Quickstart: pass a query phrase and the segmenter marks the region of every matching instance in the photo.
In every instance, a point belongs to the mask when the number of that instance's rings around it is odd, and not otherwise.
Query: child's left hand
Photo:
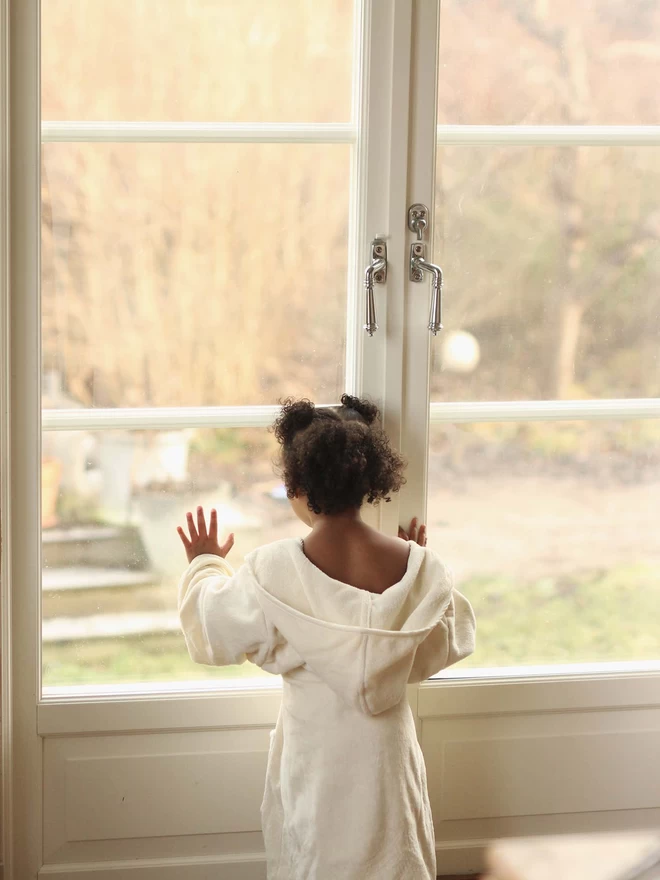
[[[427,546],[427,528],[425,524],[419,524],[418,517],[413,517],[407,533],[400,525],[398,531],[398,536],[404,540],[409,541],[413,541],[422,546]]]
[[[203,509],[200,505],[197,509],[197,527],[195,524],[192,513],[187,512],[187,526],[191,537],[186,534],[183,528],[178,527],[177,531],[184,546],[189,563],[199,555],[208,554],[218,555],[224,559],[234,545],[234,533],[230,534],[223,545],[219,545],[217,540],[218,532],[217,513],[215,509],[211,510],[208,532]]]

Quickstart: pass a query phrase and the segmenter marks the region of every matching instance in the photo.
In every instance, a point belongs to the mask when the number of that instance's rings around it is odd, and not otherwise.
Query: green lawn
[[[138,682],[179,681],[198,679],[221,679],[242,678],[269,675],[259,668],[247,663],[241,666],[213,667],[193,663],[190,659],[182,635],[168,634],[138,638],[112,639],[96,639],[81,643],[45,644],[43,650],[44,686],[57,686],[73,684],[102,684]]]
[[[660,573],[654,565],[639,564],[619,567],[611,570],[536,580],[528,582],[481,576],[463,582],[460,587],[473,603],[478,619],[478,649],[463,665],[474,667],[531,665],[555,663],[660,660]],[[95,640],[79,644],[45,644],[43,654],[45,685],[102,684],[211,678],[224,679],[268,674],[248,664],[238,667],[214,668],[193,664],[188,658],[182,636],[174,634],[135,639]]]
[[[618,567],[610,570],[524,582],[517,582],[496,578],[478,577],[464,583],[461,588],[473,603],[478,621],[477,651],[465,661],[464,665],[484,667],[565,663],[660,660],[660,572],[656,566],[639,564]]]

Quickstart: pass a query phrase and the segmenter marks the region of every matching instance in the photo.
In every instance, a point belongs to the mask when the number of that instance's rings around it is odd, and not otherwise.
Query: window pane
[[[175,526],[184,524],[186,512],[200,505],[217,508],[221,534],[235,532],[236,543],[227,560],[237,569],[247,552],[266,542],[306,533],[305,527],[293,515],[273,466],[277,449],[273,436],[264,429],[170,431],[45,432],[43,446],[43,686],[93,685],[266,675],[250,664],[222,669],[194,664],[189,659],[179,625],[176,607],[177,583],[187,564]]]
[[[42,4],[42,88],[43,118],[49,120],[129,120],[247,122],[338,122],[350,120],[353,28],[353,0],[293,0],[265,3],[259,0],[48,0]]]
[[[655,148],[599,147],[447,147],[439,149],[436,186],[435,255],[445,274],[444,330],[433,342],[432,401],[660,397],[660,211],[660,169]]]
[[[527,0],[442,0],[439,81],[439,122],[455,124],[660,124],[660,91],[649,84],[656,82],[660,73],[660,0],[583,0],[579,3],[562,0],[540,3]]]
[[[46,375],[58,374],[63,404],[108,407],[273,404],[283,395],[307,395],[320,402],[338,400],[344,388],[350,145],[205,144],[48,144],[43,147],[42,260],[43,364]]]
[[[430,543],[455,570],[458,586],[473,602],[478,620],[477,651],[466,663],[473,667],[500,667],[660,659],[660,531],[656,525],[660,488],[660,421],[451,425],[434,423],[431,427],[428,522]]]

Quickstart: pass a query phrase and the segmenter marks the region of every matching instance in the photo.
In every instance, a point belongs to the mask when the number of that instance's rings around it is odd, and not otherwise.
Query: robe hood
[[[471,652],[474,647],[474,616],[467,600],[454,590],[451,573],[434,552],[411,542],[407,569],[403,579],[382,593],[373,593],[347,585],[326,575],[306,558],[301,539],[285,539],[258,549],[246,557],[246,563],[256,583],[259,602],[269,623],[287,646],[298,654],[302,663],[347,703],[370,715],[380,714],[400,702],[409,683],[425,679]]]

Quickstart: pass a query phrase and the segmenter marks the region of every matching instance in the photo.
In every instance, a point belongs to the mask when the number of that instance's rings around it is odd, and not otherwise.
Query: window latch
[[[364,329],[370,337],[379,328],[376,319],[374,297],[374,284],[384,284],[387,277],[387,246],[384,238],[376,238],[371,243],[371,260],[365,271],[364,283],[366,294],[366,317]]]
[[[442,320],[442,301],[443,273],[442,268],[426,259],[426,245],[423,240],[424,234],[428,226],[428,208],[421,204],[416,204],[410,207],[408,214],[408,226],[410,230],[416,233],[416,241],[411,244],[410,254],[409,275],[410,280],[414,282],[423,282],[425,272],[432,275],[432,293],[428,329],[434,336],[443,329]]]

